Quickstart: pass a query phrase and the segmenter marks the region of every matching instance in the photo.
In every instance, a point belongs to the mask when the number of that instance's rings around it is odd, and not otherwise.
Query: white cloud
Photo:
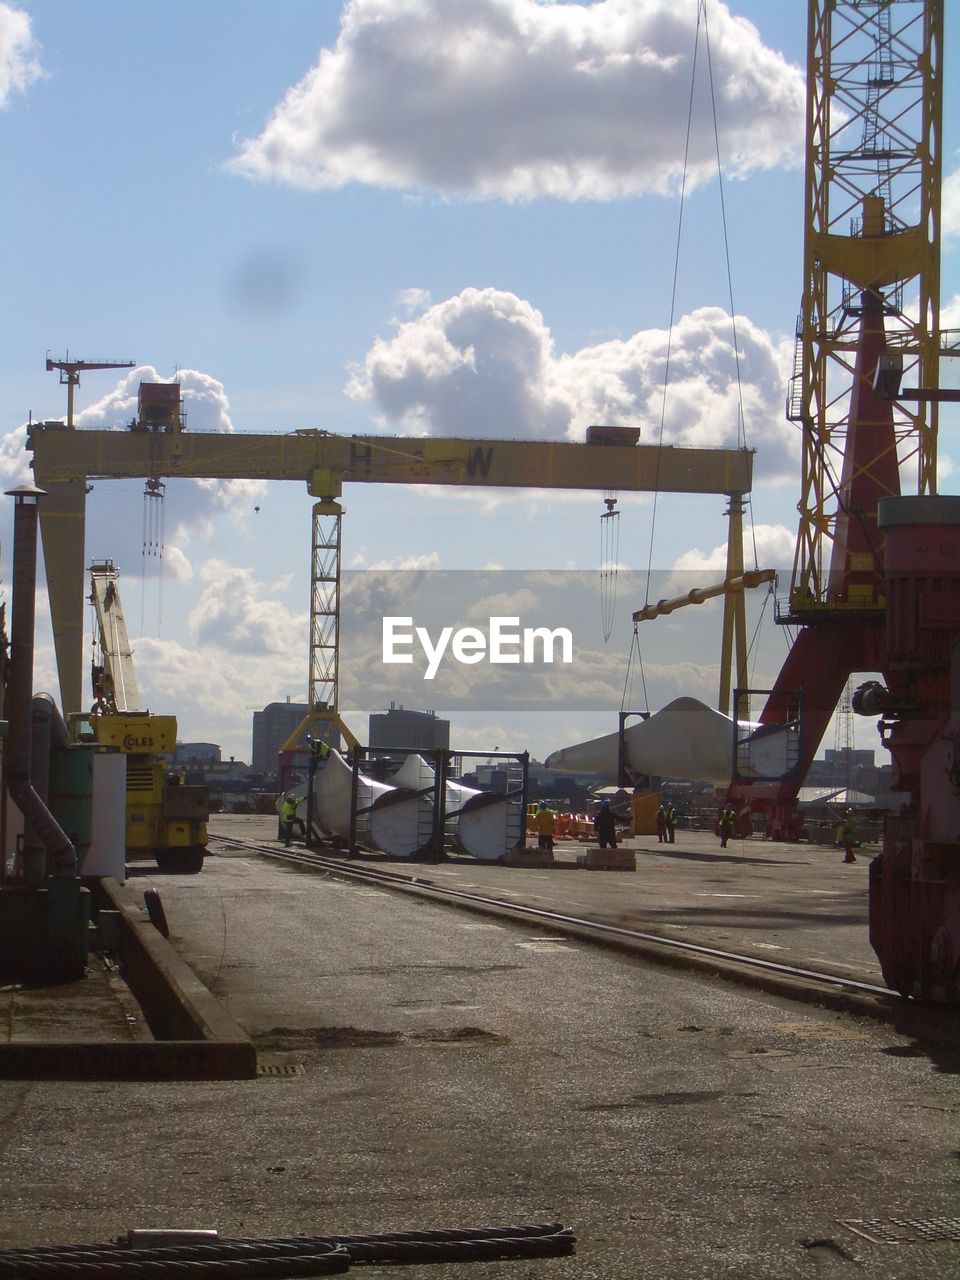
[[[539,602],[538,594],[528,588],[520,588],[511,592],[488,594],[473,604],[468,610],[466,616],[470,622],[488,622],[490,618],[516,616],[523,617],[536,609]]]
[[[6,106],[12,93],[25,91],[28,86],[44,75],[38,60],[39,47],[32,34],[29,14],[0,1],[0,109]]]
[[[322,50],[315,66],[285,95],[260,135],[246,141],[229,167],[248,178],[277,180],[307,189],[335,188],[354,182],[399,189],[427,189],[447,195],[524,200],[540,197],[607,199],[674,189],[681,175],[697,6],[670,0],[601,0],[591,4],[528,0],[348,0],[335,46]],[[737,178],[753,170],[798,163],[802,152],[804,93],[802,73],[762,43],[757,30],[718,0],[711,8],[710,41],[721,155],[727,175]],[[708,180],[716,169],[713,129],[704,126],[691,141],[687,184]]]
[[[211,375],[192,369],[182,369],[172,378],[162,377],[153,366],[141,365],[122,375],[113,389],[76,415],[76,427],[123,430],[137,417],[140,382],[179,382],[186,430],[232,433],[234,429],[229,410],[229,401],[222,383]],[[193,575],[193,568],[186,554],[186,544],[191,537],[212,535],[214,515],[226,514],[241,524],[250,517],[267,487],[262,480],[235,480],[197,479],[178,487],[173,532],[167,531],[163,565],[178,581],[189,581]],[[0,473],[7,453],[7,438],[0,447]],[[160,566],[148,561],[148,569]]]
[[[692,589],[710,587],[724,580],[726,571],[727,545],[724,541],[706,552],[699,548],[692,548],[678,556],[672,568],[656,581],[655,599],[667,599],[686,596]],[[781,575],[788,575],[793,562],[797,532],[782,525],[751,524],[745,518],[743,533],[743,553],[745,569],[774,569]],[[693,608],[698,617],[716,613],[723,607],[723,597],[715,597]],[[763,598],[771,589],[768,583],[747,591],[748,607],[758,607]],[[687,607],[663,619],[683,628],[692,626]],[[787,577],[780,576],[781,590]]]
[[[751,527],[745,520],[744,529],[744,560],[747,568],[753,568],[753,549],[755,545],[758,565],[762,568],[786,569],[792,565],[796,542],[796,531],[781,525],[759,524]],[[716,573],[721,579],[726,570],[727,543],[721,543],[707,552],[694,548],[684,553],[675,561],[672,573],[695,571]],[[706,582],[697,585],[710,585]]]
[[[358,400],[373,401],[388,423],[412,432],[494,437],[562,437],[570,422],[570,406],[552,391],[550,374],[554,363],[552,339],[540,313],[514,294],[496,290],[467,288],[454,297],[430,307],[422,316],[400,325],[394,338],[377,340],[347,385],[347,394]]]
[[[199,601],[190,614],[188,623],[192,633],[199,642],[235,654],[290,658],[295,653],[302,652],[309,629],[306,613],[294,613],[271,597],[269,588],[256,580],[250,570],[231,565],[221,559],[212,559],[202,566],[199,576],[206,584]]]
[[[0,481],[4,490],[33,482],[33,475],[30,467],[31,457],[25,450],[27,428],[25,424],[10,431],[0,438]]]
[[[164,550],[165,571],[169,573],[176,581],[184,583],[192,581],[194,576],[194,570],[182,547],[168,544]]]
[[[663,434],[665,445],[737,447],[741,387],[748,445],[760,447],[757,463],[766,481],[795,476],[799,446],[798,434],[784,419],[783,402],[790,357],[789,343],[778,341],[742,317],[737,322],[740,386],[730,318],[720,307],[703,307],[679,320],[671,338],[666,330],[649,330],[565,355],[556,354],[552,336],[540,312],[509,291],[468,288],[399,326],[391,338],[378,338],[346,384],[347,395],[375,406],[383,426],[414,433],[498,438],[583,439],[586,426],[595,422],[640,426],[646,443],[658,442],[669,341],[670,361]]]
[[[654,329],[585,349],[561,360],[558,379],[577,410],[567,434],[580,439],[589,422],[610,422],[642,426],[647,444],[659,439],[661,411],[664,417],[663,443],[690,447],[737,447],[741,392],[748,446],[760,446],[764,478],[770,480],[786,471],[792,477],[799,452],[796,431],[785,421],[783,403],[790,347],[738,316],[736,348],[730,316],[720,307],[701,307],[677,321],[671,337],[667,330]]]
[[[381,558],[364,567],[372,571],[394,570],[398,571],[425,570],[434,570],[439,568],[440,564],[439,552],[433,552],[400,556]]]
[[[299,635],[300,650],[293,649],[285,655],[244,653],[234,654],[215,645],[140,637],[136,642],[135,658],[138,682],[144,701],[154,713],[177,714],[179,741],[212,740],[222,746],[224,756],[249,761],[251,750],[252,709],[290,694],[295,701],[305,701],[307,663],[305,634]]]
[[[953,296],[941,309],[941,328],[948,329],[960,329],[960,293]]]
[[[431,296],[428,290],[414,287],[402,291],[398,297],[398,303],[402,311],[409,316],[419,313],[427,309],[431,302]]]
[[[191,369],[180,370],[175,377],[162,377],[153,366],[140,365],[123,375],[112,390],[76,415],[76,427],[123,428],[136,418],[139,387],[141,382],[167,383],[179,380],[187,429],[232,432],[234,428],[229,415],[229,403],[222,383],[210,375]]]

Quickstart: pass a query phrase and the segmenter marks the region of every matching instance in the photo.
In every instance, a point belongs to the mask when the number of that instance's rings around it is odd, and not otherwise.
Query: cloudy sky
[[[133,416],[140,379],[181,377],[189,429],[280,433],[309,428],[576,441],[591,422],[625,423],[674,445],[736,445],[740,423],[757,454],[749,558],[783,568],[792,559],[800,441],[782,413],[801,289],[804,11],[802,0],[709,0],[710,64],[695,37],[698,0],[327,0],[221,0],[198,6],[181,0],[0,1],[0,255],[6,304],[0,358],[0,469],[7,488],[25,478],[25,421],[64,416],[65,396],[44,356],[136,360],[134,370],[85,374],[77,396],[79,426],[122,426]],[[164,505],[164,557],[146,556],[143,483],[98,482],[89,498],[87,556],[117,559],[140,685],[153,709],[179,715],[182,738],[220,741],[226,755],[249,759],[252,708],[306,694],[311,498],[297,486],[169,482]],[[597,574],[601,557],[600,495],[356,488],[345,492],[344,565],[351,569],[562,571]],[[618,559],[626,569],[714,578],[722,568],[723,502],[717,498],[622,499]],[[557,699],[550,717],[475,710],[457,722],[456,745],[548,751],[611,726]],[[960,21],[947,6],[943,295],[951,322],[960,327],[960,80]],[[648,658],[651,709],[681,691],[669,653],[682,654],[692,693],[711,701],[719,644],[716,607],[691,623],[704,648],[694,654],[679,614],[657,623]],[[590,651],[612,685],[623,677],[637,578],[624,575],[612,639]],[[365,739],[364,637],[345,658],[342,703]],[[772,680],[786,641],[775,628],[755,679]],[[48,630],[40,628],[37,686],[55,687]],[[10,509],[0,517],[2,579],[9,583]],[[677,242],[688,107],[692,103],[682,238]],[[723,165],[729,277],[717,176],[716,139]],[[943,490],[960,484],[945,449]],[[570,608],[600,608],[586,586]],[[381,710],[390,689],[370,681]]]

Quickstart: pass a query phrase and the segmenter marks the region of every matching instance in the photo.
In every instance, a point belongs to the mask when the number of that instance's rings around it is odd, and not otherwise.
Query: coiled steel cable
[[[122,1280],[126,1277],[141,1277],[152,1280],[262,1280],[278,1277],[318,1276],[345,1272],[352,1262],[348,1250],[313,1241],[300,1245],[289,1241],[286,1246],[278,1242],[264,1249],[257,1245],[237,1246],[226,1240],[207,1245],[194,1245],[152,1249],[124,1249],[109,1245],[66,1248],[54,1251],[33,1250],[0,1252],[0,1277],[11,1280]]]
[[[199,1280],[203,1277],[244,1280],[270,1277],[333,1274],[347,1270],[351,1264],[404,1264],[559,1256],[574,1251],[575,1233],[558,1223],[499,1228],[476,1228],[394,1233],[368,1236],[337,1236],[278,1238],[224,1238],[201,1243],[149,1248],[125,1248],[113,1244],[60,1246],[0,1251],[0,1280],[120,1280],[127,1275],[153,1280]]]

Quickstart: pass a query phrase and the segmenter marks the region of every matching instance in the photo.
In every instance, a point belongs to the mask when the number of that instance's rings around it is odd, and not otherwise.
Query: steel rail
[[[280,861],[333,872],[351,878],[373,881],[387,887],[416,892],[423,896],[505,911],[521,917],[533,919],[563,932],[563,926],[589,930],[603,937],[622,942],[642,942],[708,960],[715,960],[788,978],[810,981],[847,992],[889,1000],[899,998],[891,989],[834,974],[785,964],[648,932],[611,925],[598,921],[440,885],[414,876],[391,872],[310,852],[299,852],[233,837],[212,835],[211,840],[252,850]]]

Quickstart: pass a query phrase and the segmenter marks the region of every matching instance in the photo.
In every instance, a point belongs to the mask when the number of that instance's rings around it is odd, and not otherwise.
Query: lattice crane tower
[[[882,607],[880,566],[876,558],[876,498],[898,493],[900,476],[915,474],[917,494],[936,493],[937,405],[874,405],[868,392],[878,357],[885,347],[902,353],[905,374],[912,372],[927,389],[939,386],[940,330],[940,232],[943,0],[809,0],[808,16],[804,290],[787,416],[802,427],[802,475],[799,530],[789,605],[798,622],[816,610]],[[859,441],[852,441],[854,418]]]

